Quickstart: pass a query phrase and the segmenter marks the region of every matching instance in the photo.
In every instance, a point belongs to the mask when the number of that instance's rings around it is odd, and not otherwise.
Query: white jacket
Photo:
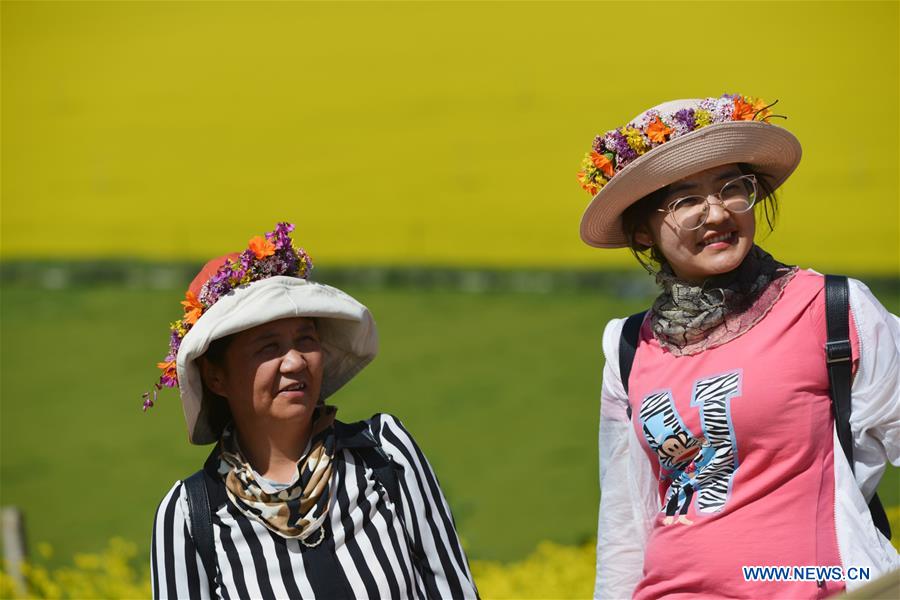
[[[839,551],[844,566],[869,566],[872,579],[900,567],[900,556],[873,524],[867,505],[884,473],[887,461],[900,467],[900,319],[888,312],[861,282],[850,278],[850,305],[858,335],[860,360],[852,386],[851,415],[850,423],[854,445],[854,472],[850,467],[834,433],[835,516]],[[658,498],[657,482],[650,464],[626,415],[627,397],[619,373],[618,350],[624,319],[613,319],[607,324],[603,336],[603,350],[606,360],[602,382],[599,441],[601,498],[598,523],[597,566],[594,597],[600,599],[629,599],[642,576],[644,548],[655,518],[662,507]],[[866,581],[846,581],[848,592]]]

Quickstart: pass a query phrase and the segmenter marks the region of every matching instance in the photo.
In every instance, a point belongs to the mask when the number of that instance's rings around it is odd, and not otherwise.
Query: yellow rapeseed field
[[[640,110],[664,100],[738,92],[771,100],[804,145],[804,161],[783,192],[783,223],[765,245],[782,260],[831,271],[892,274],[898,273],[898,2],[383,3],[127,2],[76,3],[2,2],[2,258],[135,257],[145,259],[201,259],[240,246],[281,219],[297,222],[300,240],[322,264],[365,264],[607,266],[630,262],[625,252],[594,252],[578,240],[578,219],[589,198],[576,185],[575,173],[595,134],[625,123]]]
[[[588,598],[592,596],[595,574],[595,543],[592,541],[579,546],[568,546],[547,542],[541,542],[531,554],[519,562],[508,563],[474,560],[470,566],[481,596],[484,600],[563,599]],[[141,568],[135,568],[136,546],[120,538],[113,538],[103,553],[75,555],[72,566],[51,569],[41,566],[30,566],[25,569],[28,591],[19,591],[9,574],[0,569],[0,598],[104,598],[108,600],[146,598],[150,597],[151,586],[146,563],[141,561]],[[894,531],[900,529],[900,507],[893,507],[887,510]],[[895,534],[892,544],[900,550],[900,542]],[[45,547],[40,550],[49,558],[50,549]]]

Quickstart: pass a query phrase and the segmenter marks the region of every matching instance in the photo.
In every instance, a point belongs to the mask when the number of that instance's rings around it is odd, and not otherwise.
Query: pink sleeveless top
[[[657,515],[646,547],[643,578],[635,589],[634,598],[684,597],[697,598],[817,598],[843,590],[841,581],[745,581],[742,566],[842,566],[836,538],[833,460],[833,423],[824,353],[825,335],[823,276],[800,270],[767,315],[749,331],[723,345],[692,356],[676,357],[660,348],[645,320],[628,385],[632,424],[658,478],[662,509]],[[858,359],[858,343],[851,323],[854,362]]]

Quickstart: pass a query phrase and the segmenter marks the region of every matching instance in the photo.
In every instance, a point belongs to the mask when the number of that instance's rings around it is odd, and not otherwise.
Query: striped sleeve
[[[194,545],[190,530],[184,484],[179,481],[173,486],[160,503],[154,521],[151,544],[151,572],[152,592],[154,600],[166,598],[210,598],[210,592],[203,565]]]
[[[402,501],[403,522],[413,548],[420,557],[420,576],[429,597],[442,598],[477,598],[478,594],[463,550],[458,537],[452,515],[436,476],[426,458],[409,433],[394,416],[381,414],[371,421],[379,429],[375,432],[386,453],[403,468],[403,475],[400,482]]]

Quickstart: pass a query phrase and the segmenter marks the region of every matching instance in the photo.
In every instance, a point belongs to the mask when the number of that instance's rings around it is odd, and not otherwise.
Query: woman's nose
[[[707,223],[718,223],[723,222],[730,218],[731,214],[724,205],[719,197],[714,195],[708,195],[707,200],[709,211],[707,217]]]
[[[291,348],[285,355],[281,364],[281,368],[282,372],[295,372],[300,371],[306,368],[307,362],[303,353],[295,348]]]

